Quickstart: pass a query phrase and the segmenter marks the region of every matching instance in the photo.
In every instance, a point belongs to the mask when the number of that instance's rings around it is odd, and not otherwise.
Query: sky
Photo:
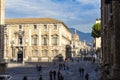
[[[89,33],[91,32],[93,24],[94,24],[96,19],[99,18],[100,18],[100,0],[5,0],[5,17],[8,18],[51,18],[56,19],[62,21],[70,28],[74,28],[82,32]]]

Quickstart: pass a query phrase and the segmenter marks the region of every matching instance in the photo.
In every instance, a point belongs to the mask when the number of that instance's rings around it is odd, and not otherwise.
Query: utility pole
[[[4,6],[4,0],[0,0],[0,74],[5,74],[6,62],[5,64],[4,57],[4,32],[5,22],[4,16],[5,17],[4,9],[5,11]]]

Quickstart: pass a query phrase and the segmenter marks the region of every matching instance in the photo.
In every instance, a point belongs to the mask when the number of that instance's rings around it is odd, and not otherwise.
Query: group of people
[[[37,70],[40,71],[42,70],[42,66],[40,65],[36,65]]]
[[[79,72],[80,76],[84,76],[84,68],[79,67]]]
[[[55,79],[60,80],[64,80],[64,78],[59,69],[57,73],[54,69],[53,71],[51,70],[50,69],[49,74],[50,80],[57,80]]]
[[[80,76],[82,76],[83,78],[84,75],[85,74],[85,78],[87,80],[89,80],[89,74],[87,72],[86,75],[85,72],[84,68],[79,67],[79,72]]]
[[[65,62],[62,63],[59,63],[58,68],[59,70],[64,69],[65,70],[69,70],[68,64],[67,66]]]

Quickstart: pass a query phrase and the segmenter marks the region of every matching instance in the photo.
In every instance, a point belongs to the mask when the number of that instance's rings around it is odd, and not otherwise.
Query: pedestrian
[[[41,65],[38,67],[38,71],[41,71],[42,70],[42,66]]]
[[[64,80],[64,78],[62,74],[60,77],[60,80]]]
[[[60,80],[61,76],[60,70],[58,70],[57,75],[57,79]]]
[[[89,75],[90,74],[86,73],[85,78],[87,80],[89,80]]]
[[[82,75],[81,72],[82,72],[81,67],[79,67],[79,71],[80,77]]]
[[[39,80],[43,80],[42,77],[42,75],[40,75]]]
[[[56,80],[56,71],[54,69],[53,74],[53,76],[54,80]]]
[[[69,66],[68,65],[66,66],[67,70],[69,70]]]
[[[27,80],[27,76],[25,76],[24,75],[23,80]]]
[[[95,58],[93,58],[93,63],[95,63]]]
[[[84,76],[84,68],[81,68],[82,76]]]
[[[38,63],[36,66],[36,69],[38,69]]]
[[[64,61],[63,66],[65,71],[65,66],[66,68],[65,63]]]
[[[52,73],[53,73],[51,69],[49,72],[49,74],[50,80],[52,80]]]

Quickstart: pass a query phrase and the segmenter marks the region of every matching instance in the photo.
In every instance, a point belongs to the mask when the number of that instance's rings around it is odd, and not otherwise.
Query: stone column
[[[4,61],[4,56],[3,58],[4,54],[4,24],[5,26],[4,21],[4,0],[0,0],[0,74],[5,74],[6,63]]]
[[[112,1],[112,5],[113,15],[113,24],[115,28],[115,46],[114,50],[115,48],[115,53],[113,55],[114,59],[113,60],[113,73],[112,80],[120,80],[120,75],[119,77],[120,73],[120,5],[119,0],[115,0],[117,1]]]

